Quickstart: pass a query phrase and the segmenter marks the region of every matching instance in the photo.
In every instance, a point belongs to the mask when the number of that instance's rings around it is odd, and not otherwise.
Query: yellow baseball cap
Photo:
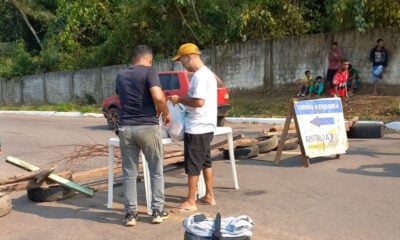
[[[179,60],[182,56],[182,55],[189,54],[201,54],[201,52],[197,46],[195,44],[191,43],[185,43],[180,46],[178,50],[178,54],[174,57],[173,56],[172,60],[175,61]]]

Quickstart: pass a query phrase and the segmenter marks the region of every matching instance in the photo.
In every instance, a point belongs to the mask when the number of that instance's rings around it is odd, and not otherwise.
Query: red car
[[[192,74],[186,71],[170,71],[166,72],[159,72],[159,76],[162,88],[166,96],[171,95],[178,95],[183,97],[187,95],[189,84]],[[110,129],[114,129],[118,127],[120,103],[118,95],[112,95],[112,96],[105,98],[102,103],[102,110],[104,115],[107,120],[108,125]],[[221,80],[218,76],[216,76],[218,84],[218,113],[217,126],[223,126],[227,115],[230,109],[229,98],[229,92]]]

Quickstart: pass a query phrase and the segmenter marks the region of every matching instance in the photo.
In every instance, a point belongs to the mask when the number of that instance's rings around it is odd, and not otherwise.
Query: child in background
[[[314,93],[319,96],[324,93],[324,83],[321,76],[318,76],[314,82],[314,83],[310,85],[309,92],[309,98],[313,92]]]
[[[349,76],[347,82],[347,86],[348,90],[350,90],[349,92],[353,93],[357,90],[358,90],[360,82],[359,77],[359,71],[356,69],[350,64],[349,64],[348,68],[349,74]]]
[[[298,87],[298,91],[297,96],[300,97],[298,96],[304,97],[306,94],[312,81],[311,73],[308,69],[306,72],[305,70],[305,75],[302,79],[298,79],[296,82],[296,83]]]

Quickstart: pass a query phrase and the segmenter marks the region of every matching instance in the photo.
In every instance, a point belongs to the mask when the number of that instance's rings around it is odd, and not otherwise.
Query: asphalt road
[[[372,239],[399,240],[400,230],[400,151],[399,147],[400,133],[393,132],[380,139],[349,139],[350,147],[347,153],[338,158],[330,157],[311,159],[310,168],[303,167],[301,157],[295,154],[283,154],[280,166],[273,165],[275,152],[260,155],[255,159],[237,161],[237,167],[240,190],[234,190],[229,163],[221,154],[214,155],[215,190],[217,206],[199,206],[199,211],[211,216],[221,211],[222,217],[245,215],[249,216],[254,220],[253,239],[274,239],[278,240],[301,239],[334,239],[338,240],[359,239],[365,240]],[[59,202],[35,203],[28,200],[25,191],[12,192],[13,211],[0,219],[0,240],[37,239],[175,239],[183,239],[184,232],[181,221],[192,213],[170,214],[170,218],[160,225],[152,225],[150,217],[145,215],[144,183],[139,183],[139,191],[140,219],[137,226],[129,228],[120,224],[123,217],[121,187],[115,187],[114,209],[106,209],[107,191],[96,192],[91,198],[80,195]],[[0,179],[25,172],[5,162],[6,156],[14,156],[39,166],[56,164],[58,172],[67,169],[77,171],[86,170],[107,165],[107,155],[84,159],[68,160],[74,152],[96,144],[106,145],[108,138],[115,136],[105,125],[105,120],[101,118],[87,118],[31,116],[8,114],[0,114],[0,129],[3,151],[0,155]],[[186,196],[186,176],[180,167],[165,174],[166,184],[166,207],[171,208],[179,204]],[[269,126],[258,124],[228,124],[233,127],[235,133],[243,133],[249,136],[256,136]]]

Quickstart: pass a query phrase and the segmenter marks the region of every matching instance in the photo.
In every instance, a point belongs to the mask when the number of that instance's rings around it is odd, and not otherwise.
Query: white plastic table
[[[113,170],[114,166],[114,147],[119,145],[119,137],[114,137],[109,139],[108,146],[109,144],[108,163],[108,195],[107,208],[112,208],[113,198],[113,192],[114,174]],[[213,135],[226,135],[228,143],[230,162],[232,170],[232,174],[234,183],[234,188],[239,189],[235,162],[234,153],[233,136],[231,127],[217,127]],[[149,171],[145,157],[143,153],[141,153],[145,186],[146,195],[146,199],[148,214],[152,214],[151,205],[151,192]],[[201,172],[201,175],[199,176],[198,191],[198,197],[201,197],[205,195],[205,186],[204,179]],[[173,142],[170,138],[163,138],[161,142],[164,144]]]

